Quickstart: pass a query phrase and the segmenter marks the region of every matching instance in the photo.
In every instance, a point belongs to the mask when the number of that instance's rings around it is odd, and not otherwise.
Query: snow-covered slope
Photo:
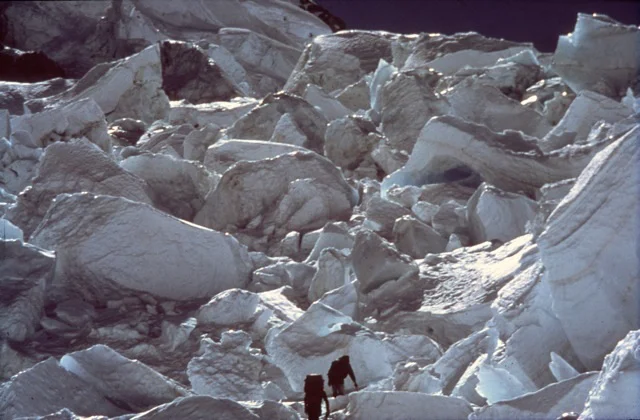
[[[637,418],[639,301],[640,128],[637,47],[640,29],[602,16],[579,14],[574,34],[561,36],[555,54],[540,54],[531,44],[491,38],[476,33],[411,35],[359,30],[338,31],[345,23],[311,0],[160,0],[117,0],[93,2],[10,2],[0,6],[4,40],[14,57],[39,48],[43,77],[55,67],[67,77],[31,83],[0,82],[0,420],[17,418],[188,419],[297,419],[306,417],[302,400],[306,374],[326,374],[333,360],[349,354],[359,388],[347,378],[347,396],[330,397],[331,419],[449,418],[453,419],[556,418],[569,410],[593,418]]]

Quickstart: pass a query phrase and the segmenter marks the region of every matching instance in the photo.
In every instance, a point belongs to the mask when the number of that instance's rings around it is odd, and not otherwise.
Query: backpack
[[[312,396],[321,396],[324,391],[324,381],[322,375],[318,374],[308,374],[305,379],[304,389],[305,395]]]

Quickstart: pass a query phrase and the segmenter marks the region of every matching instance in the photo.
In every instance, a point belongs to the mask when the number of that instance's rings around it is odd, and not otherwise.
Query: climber
[[[324,381],[322,375],[316,374],[310,374],[305,377],[304,393],[305,391],[304,402],[304,408],[309,420],[319,420],[321,413],[321,403],[324,399],[326,410],[325,419],[328,419],[330,411],[328,398],[324,390]]]
[[[345,355],[334,361],[332,363],[328,373],[328,383],[332,388],[334,397],[345,394],[344,389],[344,381],[347,376],[349,376],[355,385],[356,390],[359,388],[352,368],[350,364],[349,356]]]

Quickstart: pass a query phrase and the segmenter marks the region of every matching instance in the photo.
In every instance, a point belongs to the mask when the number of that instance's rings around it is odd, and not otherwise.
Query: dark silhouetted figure
[[[316,374],[310,374],[305,377],[304,393],[305,391],[304,402],[304,408],[309,420],[319,420],[321,413],[321,406],[322,400],[324,400],[326,409],[325,419],[328,419],[330,411],[328,398],[324,390],[324,381],[322,375]]]
[[[349,356],[343,356],[333,362],[332,363],[328,373],[328,380],[329,384],[332,388],[334,397],[341,395],[345,395],[344,388],[344,382],[347,376],[349,376],[358,390],[358,385],[352,368],[350,364]]]

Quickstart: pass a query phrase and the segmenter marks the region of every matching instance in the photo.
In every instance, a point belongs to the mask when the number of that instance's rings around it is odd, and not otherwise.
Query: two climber
[[[304,400],[305,412],[310,420],[319,420],[321,412],[321,404],[324,399],[326,411],[325,419],[328,418],[330,410],[328,398],[324,390],[324,381],[322,376],[317,374],[312,374],[306,376],[304,389],[305,395]],[[344,386],[344,382],[347,376],[351,378],[357,391],[358,385],[353,370],[350,364],[349,356],[345,355],[334,361],[332,363],[328,372],[328,382],[332,389],[334,398],[345,393]]]

